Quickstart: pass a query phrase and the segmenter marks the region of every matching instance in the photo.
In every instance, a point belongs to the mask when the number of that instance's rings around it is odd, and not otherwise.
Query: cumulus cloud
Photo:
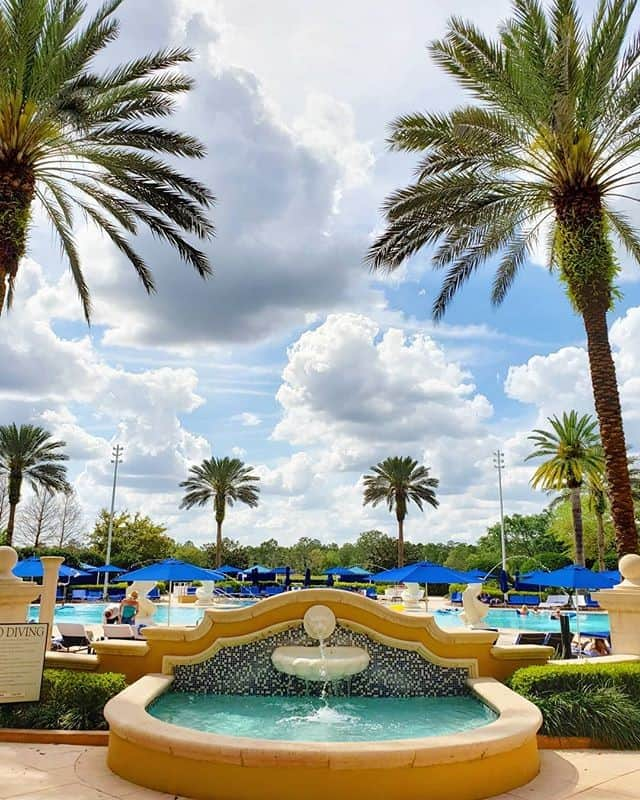
[[[237,422],[244,427],[254,427],[258,426],[262,424],[262,420],[257,414],[250,412],[242,412],[242,413],[232,416],[231,420]]]

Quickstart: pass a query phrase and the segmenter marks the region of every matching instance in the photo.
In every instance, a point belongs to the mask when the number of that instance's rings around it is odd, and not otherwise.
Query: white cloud
[[[232,421],[238,422],[244,427],[254,427],[262,425],[262,420],[257,414],[250,412],[242,412],[231,417]]]

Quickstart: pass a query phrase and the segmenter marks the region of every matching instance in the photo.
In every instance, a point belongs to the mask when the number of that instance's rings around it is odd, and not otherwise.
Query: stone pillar
[[[611,589],[601,590],[593,595],[603,609],[609,613],[612,653],[619,654],[640,656],[640,555],[629,554],[622,557],[619,563],[619,569],[623,579],[621,583]]]
[[[30,603],[34,601],[41,592],[41,587],[36,584],[24,581],[14,575],[12,571],[18,560],[17,552],[13,548],[6,546],[0,546],[0,623],[20,623],[28,621],[28,612]]]
[[[50,634],[52,633],[54,615],[55,611],[56,595],[60,565],[64,562],[64,558],[59,556],[43,556],[40,558],[43,569],[43,581],[40,605],[39,623],[48,623]],[[51,644],[52,640],[50,635],[48,639],[47,649],[51,649]]]

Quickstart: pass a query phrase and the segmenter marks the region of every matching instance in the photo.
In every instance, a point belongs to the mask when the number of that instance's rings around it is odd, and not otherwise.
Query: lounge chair
[[[450,598],[450,603],[453,604],[457,604],[461,605],[462,603],[462,592],[460,591],[455,591],[451,593]]]
[[[80,652],[85,650],[90,654],[92,651],[92,647],[93,635],[91,631],[87,631],[84,625],[77,623],[56,623],[60,636],[54,639],[54,643],[61,649],[71,652]]]
[[[540,600],[538,596],[518,594],[513,594],[508,597],[508,605],[518,607],[525,606],[536,607],[540,605]]]
[[[83,589],[72,589],[72,601],[86,601],[87,591]]]
[[[147,594],[147,598],[151,600],[155,600],[160,599],[160,591],[157,586],[151,589]]]
[[[514,643],[517,645],[544,645],[547,634],[543,632],[522,632],[518,634]]]
[[[569,603],[570,599],[568,595],[564,594],[559,595],[549,595],[546,601],[540,604],[539,609],[558,609],[566,607]]]
[[[125,595],[125,590],[121,589],[108,589],[108,599],[112,602],[119,602],[124,599]]]
[[[563,654],[563,649],[562,634],[557,632],[547,633],[543,643],[544,645],[554,647],[556,657],[561,657]]]
[[[98,602],[102,600],[103,594],[102,590],[96,589],[98,590],[86,590],[86,600],[91,601]]]
[[[265,597],[269,597],[277,595],[284,591],[284,586],[268,586],[264,588],[263,594]]]
[[[103,626],[104,638],[108,640],[132,640],[136,639],[136,632],[134,626],[127,624],[108,624]]]

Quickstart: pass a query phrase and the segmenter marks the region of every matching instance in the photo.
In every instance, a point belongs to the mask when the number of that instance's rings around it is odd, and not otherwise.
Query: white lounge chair
[[[548,595],[547,600],[539,605],[539,609],[558,609],[563,608],[569,604],[570,600],[569,596],[565,594],[559,595]]]
[[[136,630],[133,626],[126,624],[109,624],[103,626],[104,638],[108,640],[134,640],[136,637]]]
[[[79,652],[84,650],[91,652],[93,637],[93,633],[85,628],[85,626],[79,623],[56,623],[60,636],[54,640],[55,644],[61,649]]]

